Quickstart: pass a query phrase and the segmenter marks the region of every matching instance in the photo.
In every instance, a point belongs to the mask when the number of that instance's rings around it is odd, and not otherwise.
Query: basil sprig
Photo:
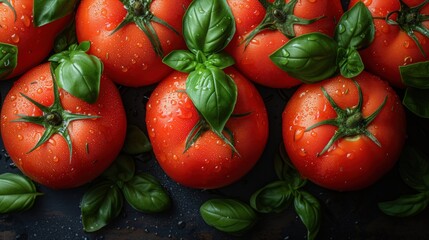
[[[81,201],[81,210],[83,229],[88,232],[93,232],[99,230],[108,224],[119,215],[123,208],[124,200],[138,211],[148,213],[154,213],[167,210],[171,205],[171,200],[165,189],[161,185],[157,179],[148,173],[136,173],[135,163],[133,158],[128,155],[120,155],[114,162],[85,193]]]
[[[382,202],[378,204],[381,211],[386,214],[392,216],[401,217],[414,216],[426,209],[429,203],[429,157],[415,148],[407,145],[401,155],[399,162],[399,169],[402,180],[411,188],[415,190],[418,193],[399,196],[396,200]]]
[[[428,79],[429,73],[429,61],[425,61],[411,64],[399,67],[402,81],[407,88],[403,100],[403,105],[413,113],[418,116],[425,118],[429,118],[429,83]]]
[[[54,71],[56,81],[59,87],[65,90],[74,96],[79,98],[89,103],[93,103],[97,101],[99,94],[101,77],[103,70],[103,65],[101,60],[95,56],[86,53],[90,47],[90,41],[85,41],[78,44],[73,44],[65,51],[53,55],[48,59],[51,61]]]
[[[0,174],[0,213],[3,214],[8,213],[25,211],[29,209],[33,206],[35,201],[38,195],[39,197],[42,193],[37,192],[36,188],[33,182],[26,177],[17,174],[9,173]]]
[[[17,46],[9,44],[4,43],[0,43],[0,80],[5,79],[8,75],[12,73],[15,68],[16,68],[18,59],[18,50]]]
[[[38,27],[42,26],[54,21],[72,13],[73,13],[75,7],[79,0],[60,0],[52,1],[38,0],[34,0],[34,7],[33,11],[34,19],[34,26]]]
[[[232,143],[222,134],[226,123],[232,114],[237,100],[237,88],[233,79],[222,70],[223,69],[234,64],[233,58],[221,52],[231,40],[235,32],[235,22],[231,11],[226,0],[196,0],[191,3],[184,16],[183,21],[183,33],[188,50],[176,50],[172,52],[163,59],[163,62],[176,70],[189,73],[186,83],[186,92],[201,115],[204,121],[209,127],[213,131],[235,150]],[[204,131],[206,127],[201,127],[190,133],[186,146],[190,146],[192,142],[196,140],[196,136],[200,136],[200,131]],[[200,127],[205,124],[199,124]]]
[[[335,29],[335,33],[333,38],[321,33],[310,33],[302,35],[291,40],[275,52],[270,56],[271,60],[279,67],[294,77],[306,83],[314,83],[325,79],[339,72],[345,77],[350,78],[357,76],[363,71],[364,65],[357,50],[364,48],[370,44],[374,39],[375,31],[372,15],[364,3],[359,2],[350,9],[344,13]]]

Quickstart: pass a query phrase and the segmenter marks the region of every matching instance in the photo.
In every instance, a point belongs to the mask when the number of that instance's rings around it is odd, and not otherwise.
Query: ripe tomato
[[[103,61],[106,74],[119,84],[134,87],[150,85],[159,81],[170,73],[172,69],[162,63],[162,57],[155,52],[153,44],[143,30],[151,32],[151,25],[155,32],[148,35],[157,35],[163,54],[167,54],[171,51],[177,49],[184,49],[186,46],[181,35],[182,29],[182,18],[188,5],[190,4],[191,0],[177,0],[173,2],[168,0],[145,1],[151,4],[147,6],[141,5],[143,1],[135,1],[134,6],[127,10],[122,2],[118,0],[83,0],[79,5],[76,15],[76,31],[79,42],[89,40],[91,43],[91,47],[88,53],[97,56]],[[135,14],[135,18],[140,18],[136,21],[143,21],[144,28],[142,31],[135,23],[131,22],[115,32],[114,31],[126,16],[132,16],[129,14]],[[154,22],[153,17],[158,18],[164,21],[175,30],[175,31],[159,23]]]
[[[426,2],[417,13],[410,11],[410,9],[402,8],[399,0],[373,0],[371,1],[364,1],[374,17],[374,21],[376,32],[374,41],[369,47],[361,51],[361,56],[365,64],[367,70],[387,80],[393,85],[397,87],[403,88],[404,84],[402,82],[399,70],[399,66],[429,60],[429,35],[425,36],[412,27],[420,25],[426,32],[429,27],[429,21],[425,20],[416,20],[421,16],[429,14],[429,6]],[[403,0],[404,4],[412,8],[421,4],[426,1],[420,0]],[[404,29],[410,28],[420,44],[425,55],[421,51],[416,43],[407,33]],[[389,24],[385,18],[390,14],[388,13],[392,13],[388,19],[396,21],[396,24]],[[359,0],[351,0],[350,7],[354,5]],[[402,16],[403,20],[398,19],[400,14]]]
[[[187,74],[175,71],[161,82],[153,92],[147,104],[146,121],[149,136],[156,158],[166,174],[176,181],[188,187],[208,189],[221,187],[232,183],[245,175],[255,164],[263,152],[268,136],[268,123],[267,114],[263,100],[255,87],[233,68],[228,68],[227,72],[236,82],[238,90],[238,99],[233,114],[237,115],[230,118],[226,126],[232,133],[238,154],[233,152],[230,146],[225,143],[220,137],[210,130],[203,133],[190,148],[184,151],[186,139],[193,128],[200,119],[199,115],[190,99],[184,91]]]
[[[269,57],[272,53],[288,42],[291,36],[287,37],[279,30],[281,28],[288,29],[297,36],[307,33],[318,31],[329,35],[333,35],[336,24],[343,12],[342,9],[341,1],[335,0],[299,1],[294,0],[286,1],[289,6],[295,1],[295,7],[291,8],[289,12],[285,12],[283,1],[275,0],[271,0],[267,2],[278,4],[277,7],[271,6],[266,10],[259,0],[227,0],[230,6],[236,22],[236,33],[227,50],[236,60],[236,67],[247,77],[257,83],[265,86],[277,88],[287,88],[295,86],[302,82],[290,76],[274,64]],[[306,25],[296,24],[295,20],[292,19],[294,15],[299,18],[310,19],[322,18],[310,24]],[[245,39],[259,28],[260,26],[263,30],[255,35],[246,46]]]
[[[356,83],[341,76],[334,77],[315,84],[307,84],[300,86],[288,102],[283,113],[283,137],[286,150],[292,162],[303,176],[317,184],[330,189],[341,190],[355,190],[367,187],[376,181],[392,168],[398,158],[406,136],[406,121],[403,107],[395,91],[384,81],[372,74],[364,72],[355,78]],[[326,122],[319,126],[313,125],[329,119],[334,119],[338,117],[339,127],[335,127],[333,122]],[[335,110],[327,96],[331,97],[340,110]],[[357,86],[361,88],[363,99],[359,102],[359,92]],[[343,132],[345,136],[334,139],[334,135],[340,136]],[[328,142],[333,139],[333,143],[329,148]],[[322,87],[326,90],[326,94],[322,92]],[[336,111],[345,111],[340,114]],[[376,117],[371,121],[370,117]]]
[[[122,147],[125,138],[126,126],[126,120],[125,111],[118,90],[111,80],[103,76],[101,80],[100,93],[97,102],[93,104],[89,104],[60,89],[59,93],[62,106],[66,112],[86,115],[99,116],[96,118],[75,120],[70,122],[67,127],[71,142],[72,149],[71,158],[67,143],[61,135],[57,134],[52,135],[46,142],[34,150],[30,151],[35,146],[45,131],[45,127],[37,124],[25,122],[15,122],[22,116],[42,117],[42,111],[20,94],[24,94],[42,105],[49,106],[54,103],[53,84],[49,64],[45,63],[30,70],[16,81],[5,98],[1,114],[1,132],[4,146],[17,167],[26,175],[37,182],[52,188],[69,188],[78,186],[88,182],[96,177],[104,171],[116,157]]]
[[[9,2],[15,10],[16,14],[16,19],[13,11],[10,7],[3,3],[0,4],[0,43],[5,43],[17,46],[18,50],[18,56],[17,65],[13,72],[6,77],[11,78],[21,74],[43,61],[49,54],[53,47],[54,40],[57,34],[65,27],[69,20],[70,16],[65,17],[40,27],[35,27],[33,24],[33,0],[15,0]]]

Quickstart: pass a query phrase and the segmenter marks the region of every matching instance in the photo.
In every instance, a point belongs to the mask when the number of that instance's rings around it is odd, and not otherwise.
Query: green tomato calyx
[[[400,4],[400,9],[396,11],[391,12],[386,16],[385,20],[388,24],[393,25],[398,25],[402,30],[406,32],[411,39],[415,42],[423,56],[426,57],[427,55],[423,49],[422,45],[417,37],[414,32],[418,32],[425,36],[425,37],[429,38],[429,29],[423,25],[423,22],[429,21],[429,15],[425,15],[420,13],[421,9],[429,3],[429,0],[426,0],[414,7],[410,7],[406,4],[405,4],[403,0],[399,0]],[[394,14],[398,18],[395,20],[391,18]]]
[[[275,0],[274,3],[270,3],[266,0],[259,0],[266,9],[266,14],[264,18],[260,24],[252,31],[246,36],[244,42],[246,47],[254,37],[259,33],[264,30],[278,30],[288,38],[290,39],[295,37],[296,35],[294,28],[295,25],[307,25],[312,23],[324,17],[325,16],[321,16],[316,18],[310,19],[306,19],[300,18],[294,15],[294,10],[298,0],[292,0],[287,3],[283,0]]]
[[[352,138],[360,135],[364,135],[374,142],[377,146],[381,147],[381,145],[377,138],[367,129],[368,127],[381,111],[385,105],[387,100],[387,95],[384,99],[380,106],[369,116],[365,118],[362,113],[363,103],[363,96],[362,91],[359,84],[354,80],[353,81],[358,90],[358,94],[359,96],[357,105],[349,108],[343,109],[338,106],[332,98],[323,87],[321,89],[324,95],[327,99],[337,114],[337,117],[332,119],[328,119],[317,123],[309,127],[305,130],[306,132],[323,125],[332,125],[338,128],[335,133],[319,154],[318,152],[318,156],[320,156],[327,152],[332,145],[338,140],[344,138]]]

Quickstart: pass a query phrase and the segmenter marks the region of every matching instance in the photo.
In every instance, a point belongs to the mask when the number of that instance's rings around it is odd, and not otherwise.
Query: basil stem
[[[42,193],[37,192],[36,188],[33,182],[26,177],[17,174],[9,173],[0,174],[0,213],[2,214],[14,212],[19,212],[28,210],[32,207],[36,199],[36,197],[42,195]]]

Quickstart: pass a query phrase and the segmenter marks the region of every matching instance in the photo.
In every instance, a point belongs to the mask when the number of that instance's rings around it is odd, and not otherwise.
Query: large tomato
[[[40,108],[26,98],[22,94],[47,107],[54,104],[54,87],[49,65],[45,63],[32,69],[20,77],[14,84],[5,98],[1,113],[1,132],[4,146],[17,167],[25,174],[37,182],[52,188],[69,188],[79,186],[93,179],[103,172],[113,161],[122,147],[125,138],[126,126],[126,120],[125,111],[118,90],[111,80],[103,76],[101,80],[100,93],[97,102],[93,104],[86,103],[63,90],[59,90],[60,102],[64,111],[56,109],[52,112],[43,114]],[[61,128],[65,127],[71,141],[71,153],[65,138],[59,134],[53,135],[44,143],[32,151],[49,126]],[[67,124],[65,114],[71,114],[87,116],[97,116],[96,118],[72,120]],[[39,117],[45,126],[33,123],[17,121],[26,116],[34,118]]]
[[[372,184],[390,170],[397,160],[401,151],[406,135],[406,121],[403,107],[396,93],[387,82],[367,72],[363,72],[355,78],[355,82],[340,75],[315,84],[307,84],[300,86],[288,102],[283,113],[283,137],[286,150],[292,162],[303,176],[324,187],[341,191],[362,189]],[[359,86],[361,90],[362,99],[359,95]]]
[[[279,68],[270,60],[269,56],[289,41],[290,38],[311,32],[321,32],[329,35],[333,35],[336,24],[343,12],[340,0],[335,0],[299,1],[293,0],[290,1],[270,0],[269,7],[265,8],[259,0],[227,0],[230,6],[236,22],[236,33],[227,50],[236,60],[236,66],[245,76],[259,84],[270,87],[279,88],[288,88],[300,84],[300,81],[290,76],[285,72]],[[305,23],[305,20],[315,19],[313,23]],[[299,18],[301,18],[302,23],[298,23]],[[247,37],[249,40],[248,45],[246,42]]]
[[[18,48],[17,63],[16,68],[9,74],[5,77],[10,78],[19,75],[43,61],[48,55],[52,49],[55,37],[65,26],[70,18],[69,16],[60,19],[40,27],[35,27],[33,21],[33,0],[15,0],[13,1],[8,1],[10,6],[4,3],[0,3],[0,44],[3,43],[14,45]],[[2,65],[4,62],[4,58],[2,62]]]
[[[76,28],[78,40],[83,41],[89,40],[91,44],[90,54],[97,56],[103,61],[106,74],[119,84],[134,87],[150,85],[159,81],[170,73],[172,69],[162,63],[162,56],[176,49],[184,49],[186,46],[182,37],[182,18],[191,0],[124,1],[114,0],[82,0],[76,14]],[[116,29],[126,18],[137,22],[130,22],[118,30]],[[123,1],[129,5],[126,10]],[[162,21],[167,24],[158,23]]]
[[[365,64],[367,70],[387,80],[393,85],[397,87],[404,87],[400,76],[399,67],[408,64],[429,60],[429,34],[423,35],[417,28],[424,29],[427,33],[429,26],[429,21],[423,16],[429,14],[429,4],[423,0],[403,0],[404,5],[401,7],[400,0],[374,0],[370,1],[364,1],[374,17],[374,21],[376,32],[374,41],[369,47],[361,51],[361,56]],[[351,0],[350,7],[354,5],[359,0]],[[412,40],[414,35],[418,41]],[[417,41],[420,45],[421,49],[418,46]]]
[[[267,114],[263,100],[255,87],[232,67],[226,71],[234,79],[238,89],[238,99],[232,116],[228,121],[226,127],[232,134],[238,154],[232,151],[231,147],[224,142],[220,137],[210,130],[203,133],[193,145],[185,151],[185,142],[191,131],[200,119],[199,114],[188,96],[184,91],[187,74],[175,71],[161,82],[153,92],[147,104],[146,121],[148,132],[156,158],[166,174],[176,181],[188,187],[208,189],[221,187],[232,183],[245,175],[255,164],[263,152],[268,136],[268,123]]]

